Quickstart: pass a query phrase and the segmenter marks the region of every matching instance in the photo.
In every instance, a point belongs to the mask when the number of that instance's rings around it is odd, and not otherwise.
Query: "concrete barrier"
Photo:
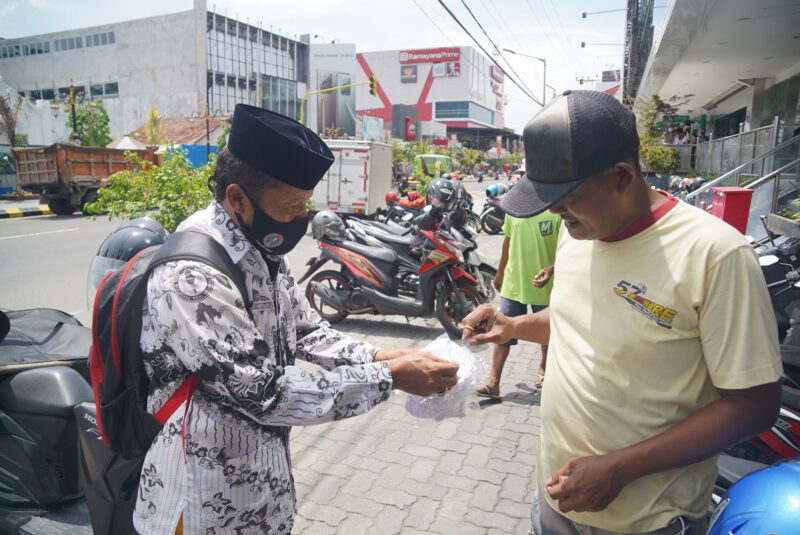
[[[48,206],[44,205],[40,205],[35,207],[15,208],[0,208],[0,219],[44,215],[51,215],[52,213]]]

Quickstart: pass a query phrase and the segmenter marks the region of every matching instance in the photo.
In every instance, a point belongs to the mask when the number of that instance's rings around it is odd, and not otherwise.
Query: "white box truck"
[[[370,216],[385,206],[385,196],[392,188],[392,150],[390,145],[369,141],[324,139],[336,159],[334,163],[315,189],[312,199],[313,211],[330,210],[340,213]]]

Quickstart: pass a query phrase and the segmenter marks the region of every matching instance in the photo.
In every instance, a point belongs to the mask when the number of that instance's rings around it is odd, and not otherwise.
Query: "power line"
[[[495,49],[499,56],[503,59],[510,69],[526,88],[529,94],[533,94],[533,92],[527,85],[522,78],[514,69],[507,59],[503,54],[500,49],[491,38],[486,31],[483,26],[466,3],[466,0],[461,0],[461,2],[467,10],[470,15],[486,37]]]
[[[550,4],[560,28],[561,28],[563,34],[567,36],[567,33],[563,25],[563,24],[553,0],[550,0]],[[575,57],[571,48],[570,49],[568,45],[568,50],[573,61],[575,61]]]
[[[538,13],[533,7],[530,0],[526,0],[526,4],[528,5],[529,9],[540,27],[544,30],[544,34],[546,38],[550,43],[554,51],[557,47],[564,56],[572,56],[571,51],[567,48],[565,49],[562,41],[553,37],[548,28],[553,25],[547,13],[543,10],[546,21],[542,18],[540,18]],[[571,59],[575,64],[575,58],[573,57]]]
[[[505,27],[507,34],[511,36],[515,43],[518,50],[525,50],[529,48],[522,44],[515,34],[512,30],[510,25],[496,5],[494,0],[489,0],[494,10],[495,11]],[[534,71],[534,76],[539,77],[541,73],[537,70]],[[544,83],[544,74],[542,71],[541,75]],[[491,11],[487,8],[487,9],[491,16]],[[484,0],[480,0],[483,5]],[[496,20],[493,15],[493,20]]]
[[[503,74],[527,96],[537,104],[542,105],[541,101],[533,95],[529,93],[512,77],[498,63],[485,49],[446,5],[442,0],[437,0],[447,12],[462,29],[475,43],[480,49],[500,70]]]
[[[417,2],[417,0],[412,0],[418,8],[422,13],[431,23],[448,42],[453,46],[460,46],[455,44],[453,40],[448,37],[445,33],[427,13]],[[492,81],[491,77],[485,73],[483,69],[478,68],[467,55],[463,55],[462,58],[468,62],[481,77],[490,82]]]
[[[511,37],[514,41],[517,47],[521,50],[526,48],[517,37],[515,33],[512,31],[511,27],[508,23],[505,18],[497,7],[494,0],[489,0],[494,10],[495,11],[505,27],[507,32]],[[483,2],[483,0],[480,1]]]

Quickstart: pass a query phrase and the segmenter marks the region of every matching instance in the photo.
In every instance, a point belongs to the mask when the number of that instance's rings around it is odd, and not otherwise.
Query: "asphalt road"
[[[86,280],[90,263],[103,240],[121,224],[120,220],[109,221],[104,215],[93,221],[78,213],[69,216],[48,215],[0,220],[0,308],[15,310],[30,308],[55,308],[73,314],[88,327],[91,319],[87,304]],[[306,261],[319,252],[316,243],[308,234],[288,256],[295,277],[299,278],[305,270]],[[478,238],[480,248],[496,266],[499,259],[501,237],[481,233]],[[474,194],[476,211],[482,207],[484,197],[483,190],[492,180],[479,184],[473,181],[466,183],[467,189]],[[367,316],[376,320],[405,322],[405,318],[397,317]],[[428,320],[414,320],[432,326],[437,324],[432,318]]]

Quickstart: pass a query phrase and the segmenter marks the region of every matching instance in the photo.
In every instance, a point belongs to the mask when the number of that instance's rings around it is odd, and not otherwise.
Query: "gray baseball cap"
[[[538,114],[528,122],[523,131],[523,139],[525,147],[526,173],[501,201],[501,208],[507,213],[516,217],[530,217],[542,212],[560,200],[591,176],[620,162],[638,157],[639,138],[636,129],[636,118],[632,111],[610,95],[594,91],[574,91],[568,90],[554,99]]]

